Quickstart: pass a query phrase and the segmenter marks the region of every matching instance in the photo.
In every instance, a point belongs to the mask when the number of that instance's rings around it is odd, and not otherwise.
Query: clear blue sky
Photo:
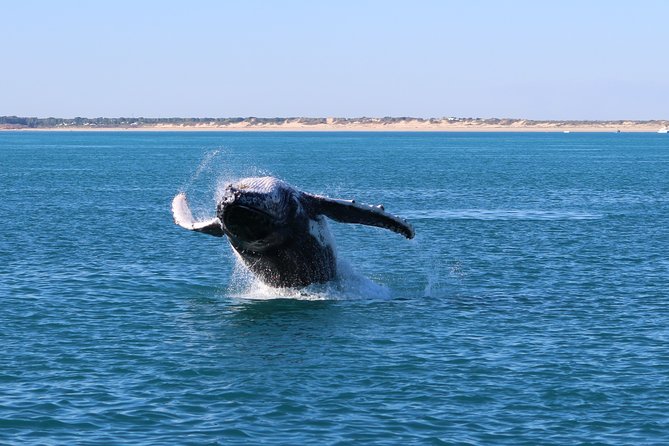
[[[315,116],[519,117],[537,119],[669,119],[669,1],[363,1],[97,1],[20,1],[4,1],[0,8],[0,115],[75,117],[118,116],[152,117]]]

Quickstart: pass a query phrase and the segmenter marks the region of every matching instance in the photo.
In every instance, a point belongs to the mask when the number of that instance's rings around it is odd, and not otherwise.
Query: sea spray
[[[179,192],[185,193],[191,188],[194,183],[201,175],[212,163],[217,156],[221,153],[221,149],[217,149],[205,153],[200,163],[194,172],[188,180],[179,188]]]
[[[211,218],[216,206],[218,199],[218,188],[217,183],[211,179],[223,176],[231,176],[228,171],[229,169],[223,164],[225,152],[221,148],[205,152],[199,164],[193,173],[185,183],[178,189],[178,193],[182,193],[186,195],[195,221]]]
[[[337,262],[337,276],[335,280],[321,284],[313,284],[304,288],[274,288],[260,281],[246,266],[233,249],[228,250],[234,257],[234,265],[227,287],[227,294],[237,298],[262,300],[275,299],[323,300],[376,299],[389,299],[392,294],[388,287],[378,284],[354,270],[350,263],[340,258]],[[221,200],[227,185],[242,178],[273,175],[269,170],[254,166],[246,166],[234,172],[230,166],[222,164],[222,149],[217,149],[205,153],[200,163],[191,176],[179,190],[179,193],[189,193],[189,202],[193,195],[193,209],[196,221],[212,217],[216,204]],[[193,193],[197,183],[209,184],[204,187],[208,193]],[[214,206],[202,202],[203,195],[214,201]]]
[[[242,167],[238,166],[239,162],[231,163],[230,155],[223,147],[205,152],[199,164],[189,178],[178,188],[177,192],[186,194],[192,211],[196,220],[211,218],[216,206],[221,199],[225,190],[226,185],[245,177],[271,175],[271,172],[253,165]]]
[[[242,179],[243,178],[253,177],[274,176],[269,170],[256,167],[257,166],[250,166],[234,172],[230,169],[221,169],[217,174],[213,183],[214,185],[214,191],[213,196],[217,204],[222,199],[226,186]]]
[[[417,261],[423,267],[419,268],[424,272],[424,277],[425,285],[423,289],[423,297],[435,297],[444,295],[449,287],[447,280],[447,276],[462,277],[462,267],[458,261],[452,262],[448,268],[449,273],[445,275],[445,269],[449,264],[445,259],[444,253],[435,249],[434,244],[429,243],[422,234],[418,233],[415,238],[409,241]]]
[[[227,294],[237,298],[253,300],[285,299],[308,300],[344,300],[367,299],[389,299],[392,294],[390,289],[371,280],[355,271],[347,261],[339,259],[337,266],[338,275],[335,280],[321,284],[313,284],[303,288],[275,288],[264,283],[252,274],[243,263],[239,256],[235,254],[235,264],[232,275],[228,285]]]

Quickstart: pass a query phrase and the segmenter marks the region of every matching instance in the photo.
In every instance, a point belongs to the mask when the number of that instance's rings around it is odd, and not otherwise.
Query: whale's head
[[[326,234],[327,229],[323,216],[342,223],[350,223],[381,227],[401,234],[408,238],[414,238],[414,231],[411,225],[400,217],[387,213],[382,205],[373,206],[357,203],[353,200],[335,199],[300,191],[282,181],[272,177],[253,177],[242,179],[226,185],[223,195],[217,207],[217,217],[208,220],[198,221],[194,220],[183,192],[176,195],[172,203],[172,210],[175,223],[184,228],[220,237],[226,235],[237,251],[265,252],[273,248],[277,248],[289,241],[297,242],[310,234],[323,246],[329,246]]]
[[[289,185],[282,181],[272,177],[253,177],[242,179],[226,185],[223,196],[217,207],[217,215],[221,222],[224,233],[228,236],[234,246],[248,251],[263,251],[282,244],[289,236],[289,229],[300,207],[299,192]]]

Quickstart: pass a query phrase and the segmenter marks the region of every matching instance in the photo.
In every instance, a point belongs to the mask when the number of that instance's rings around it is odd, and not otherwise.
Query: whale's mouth
[[[236,238],[249,242],[261,240],[267,238],[273,231],[274,227],[272,218],[264,212],[256,209],[240,205],[233,205],[228,207],[224,210],[223,221],[226,231]]]

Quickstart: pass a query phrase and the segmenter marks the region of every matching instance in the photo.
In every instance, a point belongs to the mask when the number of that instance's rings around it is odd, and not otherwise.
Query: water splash
[[[230,170],[223,170],[218,173],[214,182],[215,186],[213,195],[216,202],[218,202],[222,199],[226,186],[231,183],[241,180],[243,178],[253,177],[274,176],[270,171],[253,166],[251,166],[234,173]]]
[[[454,277],[460,280],[465,274],[462,266],[458,260],[445,261],[445,256],[442,250],[437,251],[432,243],[430,243],[419,233],[415,238],[409,241],[415,256],[422,268],[424,275],[425,285],[423,289],[423,297],[431,297],[442,296],[447,293],[451,285],[449,279]]]
[[[344,260],[338,260],[338,276],[335,280],[322,284],[315,284],[302,288],[275,288],[265,284],[256,277],[246,268],[237,255],[236,261],[232,276],[226,294],[235,298],[252,300],[290,299],[303,300],[344,300],[367,299],[389,299],[392,293],[390,289],[374,282],[368,278],[354,271],[350,264]]]
[[[199,164],[190,177],[177,189],[177,194],[181,193],[185,194],[194,217],[195,221],[199,221],[211,218],[218,202],[222,199],[227,184],[249,176],[263,176],[272,175],[266,170],[253,166],[242,168],[235,168],[236,163],[231,161],[229,153],[222,148],[219,148],[205,152]]]
[[[217,156],[221,153],[221,149],[217,149],[205,153],[205,155],[196,169],[189,179],[179,188],[178,192],[184,193],[188,191],[205,170],[210,166]]]
[[[217,184],[210,179],[222,176],[230,176],[225,161],[225,152],[220,148],[203,153],[203,157],[198,166],[186,182],[178,189],[177,194],[183,194],[186,196],[189,208],[192,213],[194,221],[200,221],[212,218],[213,212],[216,208],[218,187],[213,187]]]
[[[337,262],[337,279],[324,284],[314,284],[304,288],[276,288],[266,285],[250,272],[234,250],[230,249],[235,258],[234,266],[226,294],[236,298],[256,300],[282,299],[315,300],[386,299],[391,298],[391,290],[356,272],[348,262],[339,258]],[[187,195],[196,221],[211,218],[215,206],[210,203],[211,198],[216,204],[221,200],[228,184],[248,177],[275,176],[268,170],[254,166],[248,166],[233,172],[229,165],[222,165],[220,156],[223,152],[220,148],[206,153],[195,171],[178,191]],[[206,193],[191,193],[198,181],[204,175],[203,181],[209,180]],[[208,203],[203,202],[203,196],[207,198]]]

